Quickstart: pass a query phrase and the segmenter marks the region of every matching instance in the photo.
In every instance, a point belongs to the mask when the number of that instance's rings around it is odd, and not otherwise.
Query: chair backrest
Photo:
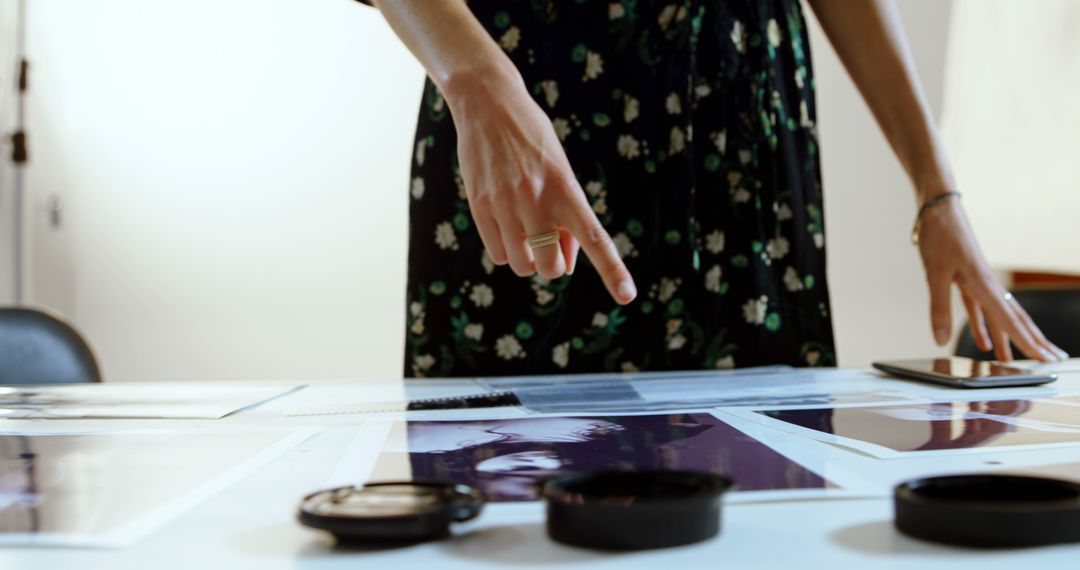
[[[100,372],[91,349],[76,330],[59,318],[38,310],[23,308],[0,308],[0,385],[101,382]]]
[[[1028,313],[1047,338],[1072,356],[1080,356],[1080,288],[1065,287],[1055,288],[1026,288],[1013,291],[1014,298]],[[995,358],[993,352],[983,352],[978,349],[966,324],[957,343],[955,355],[991,361]],[[1012,350],[1015,358],[1024,358],[1014,343]]]

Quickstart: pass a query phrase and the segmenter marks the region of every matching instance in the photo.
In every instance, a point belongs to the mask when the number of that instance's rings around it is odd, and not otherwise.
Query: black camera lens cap
[[[980,474],[976,475],[956,475],[916,479],[899,484],[894,490],[895,526],[904,534],[929,541],[964,546],[987,547],[1020,547],[1075,542],[1080,541],[1080,483],[1029,476]]]
[[[731,480],[715,474],[690,471],[655,470],[651,471],[609,471],[572,475],[547,481],[543,486],[542,495],[547,504],[547,532],[553,540],[570,545],[607,550],[640,550],[677,546],[703,541],[717,535],[720,531],[721,495],[733,485]]]
[[[349,486],[316,492],[304,498],[299,507],[298,520],[306,526],[331,532],[341,542],[373,544],[422,542],[448,536],[451,523],[472,519],[480,513],[485,501],[481,491],[467,485],[439,482],[383,482],[365,485],[361,488]]]

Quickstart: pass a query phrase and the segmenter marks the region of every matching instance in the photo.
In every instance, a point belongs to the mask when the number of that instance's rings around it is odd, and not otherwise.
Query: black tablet
[[[958,388],[985,388],[1040,385],[1055,381],[1057,376],[1051,373],[1037,372],[992,361],[982,361],[961,357],[945,357],[943,358],[899,360],[874,362],[873,366],[877,369],[900,378],[922,381]]]

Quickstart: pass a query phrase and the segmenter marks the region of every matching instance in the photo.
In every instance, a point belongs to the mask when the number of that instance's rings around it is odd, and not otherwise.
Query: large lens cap
[[[982,547],[1022,547],[1080,541],[1080,483],[1035,477],[1004,475],[955,475],[912,480],[896,486],[894,494],[896,527],[905,534],[922,539],[947,544]]]
[[[464,521],[476,517],[483,507],[484,499],[481,491],[466,485],[436,482],[384,482],[365,485],[361,488],[343,487],[317,492],[304,498],[299,508],[298,519],[303,525],[332,532],[340,542],[373,544],[422,542],[449,536],[450,523]]]
[[[720,529],[721,495],[732,486],[731,480],[714,474],[688,471],[611,471],[574,475],[551,480],[544,484],[542,494],[547,503],[547,528],[550,538],[565,544],[607,550],[639,550],[677,546],[703,541],[717,535]]]

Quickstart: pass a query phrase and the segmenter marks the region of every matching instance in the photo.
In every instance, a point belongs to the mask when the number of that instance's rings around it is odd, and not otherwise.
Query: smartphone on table
[[[940,358],[882,361],[874,362],[873,367],[894,376],[907,379],[928,382],[958,388],[986,388],[1041,385],[1057,380],[1056,374],[1039,372],[992,361],[983,361],[962,357],[944,357]]]

